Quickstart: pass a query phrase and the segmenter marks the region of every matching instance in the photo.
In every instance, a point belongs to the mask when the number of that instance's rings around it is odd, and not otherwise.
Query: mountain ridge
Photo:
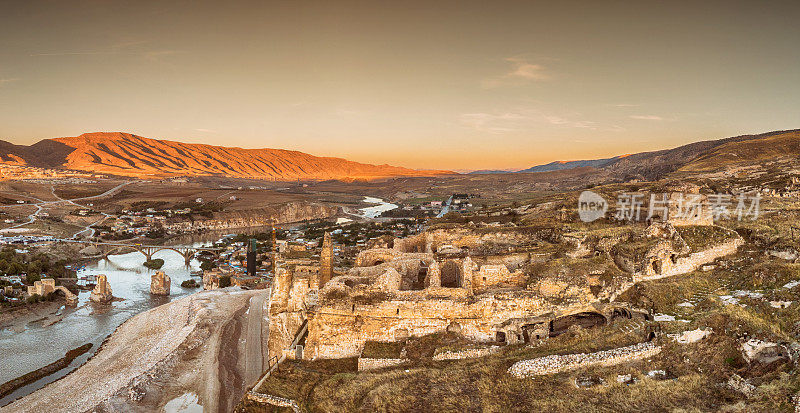
[[[45,139],[29,146],[17,145],[0,140],[0,160],[7,164],[50,167],[134,177],[209,176],[287,180],[302,179],[314,180],[337,179],[360,179],[367,180],[387,178],[398,176],[431,176],[454,173],[449,171],[427,170],[418,170],[388,165],[375,165],[356,162],[341,158],[316,156],[298,151],[268,148],[256,149],[217,146],[147,138],[124,132],[92,132],[73,137]]]
[[[371,180],[398,177],[438,176],[457,173],[443,170],[417,170],[384,164],[376,165],[361,163],[334,157],[321,157],[294,150],[262,148],[256,149],[217,146],[147,138],[125,132],[92,132],[77,136],[46,139],[29,146],[15,144],[0,140],[0,164],[68,169],[134,177],[213,176],[283,180]],[[591,160],[557,161],[517,171],[503,170],[487,170],[471,171],[471,175],[496,174],[537,173],[592,168],[624,181],[634,179],[655,180],[677,171],[707,171],[739,165],[758,159],[764,160],[788,155],[800,156],[800,128],[695,142],[673,148]]]
[[[622,155],[592,160],[555,161],[510,173],[533,173],[567,170],[577,168],[590,167],[619,175],[625,180],[635,178],[655,180],[675,171],[700,169],[709,170],[733,163],[735,159],[729,154],[717,153],[724,148],[746,150],[749,155],[756,150],[752,146],[763,145],[772,146],[773,150],[766,151],[775,155],[793,153],[800,156],[800,129],[790,129],[756,134],[743,135],[713,140],[697,141],[673,148]],[[775,150],[775,143],[779,141],[782,152]],[[500,171],[494,172],[485,171],[481,173],[509,173]],[[693,165],[693,162],[703,162],[703,166]],[[750,145],[744,144],[750,141]]]

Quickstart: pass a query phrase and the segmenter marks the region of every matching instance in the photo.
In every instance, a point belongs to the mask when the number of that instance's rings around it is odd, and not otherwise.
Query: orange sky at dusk
[[[4,1],[0,7],[0,138],[25,145],[41,139],[93,131],[125,131],[148,137],[228,146],[284,148],[364,162],[441,169],[524,168],[561,159],[589,159],[676,146],[693,141],[800,127],[800,2],[653,2],[645,1],[487,2],[467,1],[417,2],[347,1],[289,2],[99,1]]]

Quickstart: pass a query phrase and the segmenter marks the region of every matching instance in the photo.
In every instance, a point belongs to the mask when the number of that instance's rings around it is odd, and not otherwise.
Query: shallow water
[[[398,208],[398,205],[387,202],[380,198],[368,197],[365,196],[363,202],[376,205],[359,209],[362,213],[361,215],[367,218],[376,218],[383,212],[391,210]]]
[[[0,400],[0,406],[6,405],[15,399],[24,396],[65,375],[85,362],[98,348],[104,339],[126,320],[139,313],[200,290],[199,288],[187,289],[180,287],[181,282],[191,278],[190,271],[199,270],[199,262],[193,260],[187,268],[183,257],[176,252],[166,250],[155,253],[154,258],[163,258],[165,263],[161,270],[171,277],[171,295],[167,297],[149,295],[150,277],[155,272],[142,266],[144,256],[137,252],[110,256],[105,260],[94,263],[79,271],[79,276],[90,274],[106,274],[114,296],[124,299],[105,305],[98,305],[89,301],[89,292],[80,292],[78,305],[74,308],[64,307],[60,310],[64,316],[62,320],[45,328],[38,323],[29,323],[22,332],[5,331],[0,332],[0,383],[4,382],[45,366],[64,356],[67,351],[89,342],[95,344],[89,352],[73,361],[70,366],[54,374],[22,388]]]
[[[203,406],[199,404],[197,395],[193,393],[186,393],[168,402],[164,407],[164,413],[201,413],[204,411]]]

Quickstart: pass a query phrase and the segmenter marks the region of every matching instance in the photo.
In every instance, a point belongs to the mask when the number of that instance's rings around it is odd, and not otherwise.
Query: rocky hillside
[[[671,149],[623,155],[605,159],[559,162],[536,166],[518,172],[537,172],[592,167],[623,180],[634,179],[656,180],[676,171],[706,171],[717,170],[749,163],[759,162],[784,156],[800,157],[800,130],[787,130],[754,135],[744,135],[722,139],[696,142]]]
[[[8,164],[50,167],[136,177],[195,176],[215,175],[228,177],[291,180],[298,179],[320,180],[331,179],[375,179],[399,176],[428,176],[452,173],[447,171],[415,170],[387,165],[371,165],[330,157],[318,157],[303,152],[275,149],[249,149],[185,143],[152,139],[126,133],[112,132],[85,133],[79,136],[47,139],[30,146],[16,145],[0,140],[0,161]]]
[[[790,158],[797,159],[800,155],[800,129],[781,133],[769,134],[758,139],[731,142],[715,147],[699,156],[681,168],[681,171],[694,172],[706,172],[747,165],[784,158]]]
[[[569,169],[585,167],[591,167],[598,168],[615,161],[622,157],[611,158],[592,160],[562,161],[555,161],[544,165],[540,165],[518,171],[519,172],[545,172]]]

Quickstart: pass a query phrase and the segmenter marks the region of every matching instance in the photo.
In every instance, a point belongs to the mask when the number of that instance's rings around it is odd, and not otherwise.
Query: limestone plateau
[[[185,143],[173,141],[152,139],[121,132],[95,132],[73,137],[46,139],[30,146],[16,145],[0,140],[0,163],[14,165],[65,169],[134,177],[205,176],[223,176],[227,177],[290,180],[300,179],[307,180],[347,179],[371,180],[399,176],[431,176],[453,173],[448,171],[417,170],[394,166],[365,164],[334,157],[320,157],[297,151],[277,149],[249,149]]]

